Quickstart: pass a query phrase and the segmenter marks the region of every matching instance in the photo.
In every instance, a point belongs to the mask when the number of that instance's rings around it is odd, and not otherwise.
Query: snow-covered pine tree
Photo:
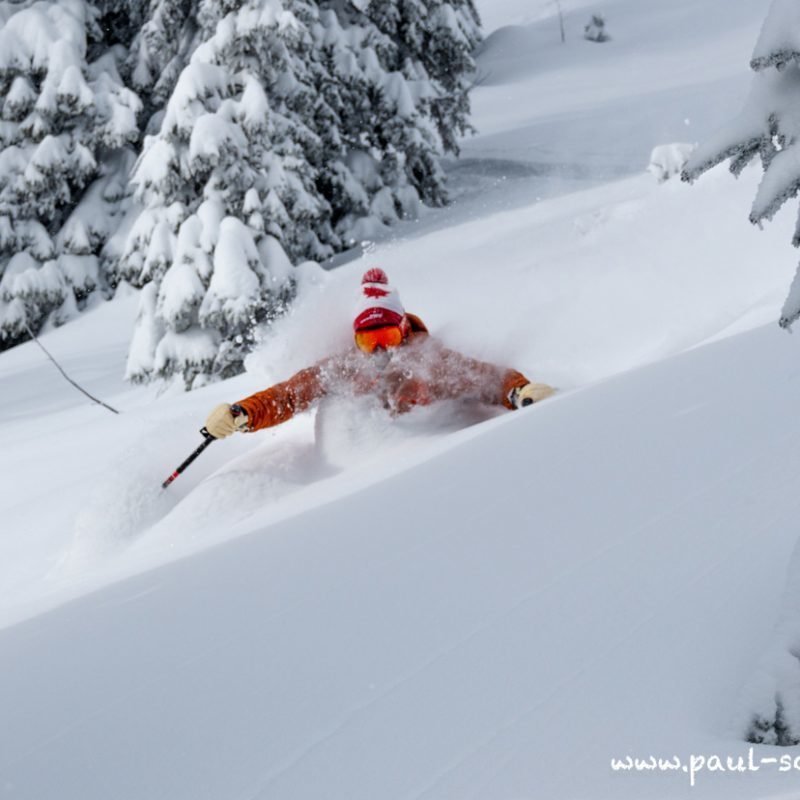
[[[349,7],[359,9],[391,42],[390,46],[384,44],[379,51],[385,70],[403,72],[408,80],[429,84],[430,91],[423,92],[424,96],[417,98],[419,111],[434,121],[443,146],[448,151],[458,153],[457,136],[470,130],[468,119],[470,111],[468,93],[470,77],[475,69],[472,53],[481,40],[480,19],[473,0],[399,0],[389,3],[378,0],[352,0]],[[422,185],[423,198],[427,202],[439,200],[440,186],[431,186],[430,197]],[[322,6],[337,6],[335,0],[322,1]]]
[[[279,238],[291,252],[326,256],[332,249],[316,237],[328,208],[315,190],[314,171],[303,150],[316,146],[316,138],[292,111],[294,106],[312,103],[308,64],[301,51],[308,46],[308,31],[280,2],[245,2],[232,9],[214,0],[202,1],[196,19],[203,43],[195,49],[167,104],[158,134],[147,138],[133,176],[142,210],[129,233],[120,274],[139,284],[155,281],[155,313],[141,312],[138,325],[163,330],[161,337],[137,332],[136,341],[156,345],[152,353],[143,353],[139,345],[132,350],[127,377],[136,380],[181,373],[189,387],[198,375],[229,375],[241,369],[243,356],[252,345],[256,325],[282,312],[295,290]]]
[[[138,138],[137,115],[141,106],[138,97],[124,86],[118,68],[124,49],[105,42],[99,6],[79,0],[41,0],[21,3],[0,2],[0,349],[26,339],[28,326],[36,332],[48,317],[65,318],[105,281],[106,245],[128,196],[127,175],[134,158],[129,145]]]
[[[446,199],[438,156],[456,148],[456,137],[468,124],[466,72],[473,67],[470,52],[480,33],[472,1],[378,3],[314,2],[310,0],[201,0],[193,23],[180,23],[185,32],[195,24],[199,43],[178,79],[155,135],[148,138],[133,176],[142,210],[128,234],[120,274],[138,284],[155,281],[158,289],[145,298],[136,339],[127,373],[134,381],[180,373],[189,387],[198,375],[227,375],[238,371],[253,341],[257,324],[280,314],[295,292],[289,260],[322,259],[406,215],[414,214],[421,199],[434,205]]]
[[[145,104],[145,118],[151,121],[152,133],[156,131],[161,119],[160,115],[175,87],[181,73],[198,43],[197,0],[150,0],[147,10],[141,10],[144,19],[136,31],[131,45],[127,64],[133,86]]]
[[[692,182],[706,171],[730,158],[730,171],[737,176],[757,156],[765,172],[750,212],[750,221],[755,225],[771,219],[783,205],[800,192],[800,26],[800,4],[795,0],[773,0],[750,62],[751,68],[756,72],[749,97],[741,113],[716,135],[695,150],[682,173],[683,180]],[[800,272],[799,268],[783,308],[779,324],[788,329],[800,316]],[[795,247],[800,246],[800,218],[792,242]]]

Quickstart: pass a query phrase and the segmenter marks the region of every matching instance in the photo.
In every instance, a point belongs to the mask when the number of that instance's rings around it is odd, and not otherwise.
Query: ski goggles
[[[358,331],[355,334],[355,341],[358,348],[365,353],[372,353],[377,349],[386,349],[399,346],[404,341],[404,335],[399,325],[392,325]]]

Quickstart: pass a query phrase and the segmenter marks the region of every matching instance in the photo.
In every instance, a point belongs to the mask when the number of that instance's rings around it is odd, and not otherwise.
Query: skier
[[[222,403],[213,409],[206,421],[206,430],[217,440],[238,431],[251,432],[281,424],[309,407],[325,395],[374,395],[391,414],[404,413],[419,405],[428,405],[439,400],[460,398],[479,401],[513,410],[541,401],[555,392],[550,386],[531,382],[519,372],[469,358],[445,347],[429,336],[427,328],[417,316],[406,312],[383,269],[370,269],[363,276],[358,310],[353,324],[355,347],[352,351],[332,356],[296,374],[287,380],[230,405]]]

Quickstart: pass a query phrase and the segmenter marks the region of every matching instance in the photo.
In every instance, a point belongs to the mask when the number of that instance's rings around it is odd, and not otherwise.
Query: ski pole
[[[216,440],[208,431],[205,427],[199,431],[204,437],[204,442],[198,446],[188,458],[178,466],[174,472],[162,483],[162,489],[166,489],[209,445]]]
[[[212,442],[216,441],[216,438],[210,434],[205,426],[199,431],[204,436],[205,441],[197,447],[189,457],[183,462],[176,469],[162,484],[162,489],[166,489]],[[234,418],[238,417],[246,413],[242,407],[237,404],[230,406],[231,413]]]

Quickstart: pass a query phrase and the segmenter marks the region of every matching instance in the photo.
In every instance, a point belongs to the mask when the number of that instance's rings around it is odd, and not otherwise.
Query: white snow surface
[[[399,225],[334,270],[298,267],[299,301],[249,359],[247,374],[185,394],[175,386],[133,387],[122,381],[138,295],[123,285],[116,298],[41,337],[72,377],[122,413],[113,415],[69,387],[34,342],[0,353],[0,798],[215,798],[520,800],[524,798],[790,798],[797,771],[700,772],[693,788],[685,772],[615,773],[611,758],[747,757],[744,729],[791,645],[798,580],[784,591],[800,510],[800,450],[795,420],[800,396],[800,344],[775,324],[797,257],[788,245],[794,220],[783,211],[761,232],[746,220],[760,172],[749,168],[737,182],[719,168],[691,186],[647,174],[648,155],[660,144],[699,141],[734,112],[747,90],[747,61],[769,3],[563,0],[569,40],[561,47],[552,3],[483,0],[490,36],[480,61],[487,78],[473,94],[479,135],[464,142],[465,159],[450,166],[454,206]],[[274,430],[215,443],[164,493],[159,484],[201,441],[198,431],[212,406],[239,399],[348,344],[361,273],[372,265],[384,268],[405,301],[449,347],[510,366],[561,389],[553,399],[517,413],[443,404],[391,421],[371,405],[331,402]],[[613,40],[599,47],[579,37],[591,13],[603,13]],[[755,761],[798,751],[757,746]]]

